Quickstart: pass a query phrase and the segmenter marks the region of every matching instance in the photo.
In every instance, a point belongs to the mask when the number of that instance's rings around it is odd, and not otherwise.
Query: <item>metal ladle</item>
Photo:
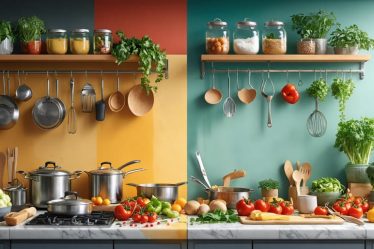
[[[22,101],[26,101],[30,99],[31,99],[32,95],[32,91],[30,87],[25,84],[27,83],[25,83],[21,85],[21,81],[19,71],[18,72],[18,86],[16,90],[16,99]],[[25,77],[26,79],[26,76]]]
[[[236,105],[234,101],[231,97],[231,93],[230,89],[231,87],[230,78],[230,73],[228,69],[227,73],[228,77],[228,95],[224,102],[223,107],[223,111],[226,117],[230,118],[231,117],[235,114],[236,110]]]
[[[270,70],[268,70],[268,74],[267,78],[263,83],[261,87],[261,93],[262,95],[266,100],[268,104],[268,116],[267,127],[270,128],[272,127],[272,122],[271,105],[272,99],[275,93],[274,83],[270,77]],[[270,94],[265,91],[265,88],[268,81],[269,81],[272,87],[272,91]]]
[[[252,71],[248,70],[248,84],[251,88],[250,89],[246,88],[244,88],[240,89],[238,79],[238,69],[237,72],[237,88],[238,92],[237,94],[240,101],[245,104],[250,104],[256,97],[256,91],[253,87],[250,82],[251,80],[251,72]]]

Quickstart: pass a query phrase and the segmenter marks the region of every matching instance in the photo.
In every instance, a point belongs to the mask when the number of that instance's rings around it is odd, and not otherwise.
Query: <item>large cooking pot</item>
[[[65,196],[65,192],[71,190],[71,180],[77,179],[81,175],[82,171],[76,171],[72,173],[68,171],[62,170],[60,166],[57,166],[55,162],[48,161],[44,165],[33,171],[28,173],[24,171],[19,171],[16,173],[22,174],[25,179],[29,179],[29,186],[31,193],[31,202],[35,207],[40,208],[47,208],[47,201],[63,198]]]
[[[89,177],[90,187],[90,192],[91,196],[101,196],[102,198],[106,198],[110,199],[111,203],[118,203],[122,201],[122,194],[123,178],[128,175],[136,172],[143,171],[145,168],[140,168],[124,172],[121,170],[125,167],[140,162],[140,160],[133,160],[123,165],[116,169],[113,168],[111,162],[102,162],[99,168],[85,173],[87,173]]]
[[[63,198],[49,201],[47,202],[48,208],[47,206],[47,211],[54,214],[64,215],[68,216],[83,215],[91,214],[92,210],[92,202],[89,200],[78,198],[78,193],[76,192],[66,191]]]
[[[137,191],[137,196],[143,196],[148,198],[152,198],[152,196],[156,196],[159,199],[163,201],[167,201],[173,203],[178,197],[178,187],[187,183],[188,182],[179,182],[181,183],[171,184],[139,184],[129,183],[125,185],[127,185],[136,187]]]
[[[221,186],[217,187],[213,187],[205,190],[208,194],[208,198],[211,202],[213,200],[220,199],[225,200],[228,208],[233,209],[237,208],[236,207],[236,203],[243,198],[250,199],[250,193],[254,191],[252,190],[247,188],[231,187],[225,187]]]

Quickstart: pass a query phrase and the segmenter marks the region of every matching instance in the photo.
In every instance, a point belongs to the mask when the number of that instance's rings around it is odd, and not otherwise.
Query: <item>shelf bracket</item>
[[[360,80],[363,80],[365,76],[365,62],[360,62],[359,64],[359,68],[361,72],[360,71],[359,76]]]

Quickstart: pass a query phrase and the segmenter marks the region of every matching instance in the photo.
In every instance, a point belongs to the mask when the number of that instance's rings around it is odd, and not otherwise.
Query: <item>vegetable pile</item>
[[[238,222],[239,220],[238,214],[237,216],[234,211],[235,210],[228,210],[227,212],[223,212],[223,211],[219,209],[215,210],[215,211],[200,215],[198,218],[191,218],[190,221],[191,224],[196,223],[221,223],[219,222],[231,223]]]
[[[261,199],[256,200],[253,204],[251,200],[245,199],[243,197],[243,199],[239,201],[236,205],[236,209],[240,217],[241,216],[250,216],[250,215],[254,210],[258,210],[262,212],[268,212],[276,214],[288,215],[292,215],[294,212],[294,208],[291,202],[278,198],[273,198],[272,202],[267,202]]]
[[[312,184],[312,192],[341,192],[343,191],[345,187],[342,185],[338,179],[334,178],[323,177],[313,181]]]
[[[334,203],[332,207],[333,209],[343,215],[348,215],[359,219],[360,218],[369,210],[369,207],[368,200],[364,198],[360,197],[354,197],[348,189],[346,194],[345,194]]]

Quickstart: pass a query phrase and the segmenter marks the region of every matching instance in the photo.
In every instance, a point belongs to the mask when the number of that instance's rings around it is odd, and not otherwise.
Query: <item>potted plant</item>
[[[301,14],[291,15],[292,23],[293,23],[292,27],[301,37],[301,39],[298,43],[298,53],[311,54],[325,54],[327,46],[327,41],[326,37],[328,33],[335,24],[336,19],[335,15],[331,12],[329,13],[321,10],[315,13],[311,13],[308,15]]]
[[[312,195],[318,196],[317,197],[318,206],[319,205],[324,205],[327,203],[333,203],[338,199],[345,188],[340,182],[338,179],[334,178],[323,177],[313,181],[312,184],[311,191],[312,189]]]
[[[17,28],[17,32],[18,38],[20,42],[20,46],[23,53],[30,54],[41,54],[42,43],[41,36],[44,32],[45,34],[45,29],[44,22],[36,16],[29,17],[22,17],[18,19]]]
[[[366,173],[366,171],[369,166],[369,162],[371,154],[374,148],[374,118],[366,118],[366,117],[359,120],[352,119],[347,121],[340,121],[338,125],[338,131],[336,135],[335,147],[340,151],[346,154],[349,160],[345,168],[346,178],[347,176],[347,182],[352,183],[369,183],[370,181]]]
[[[338,27],[335,31],[333,31],[329,40],[329,44],[333,47],[336,54],[358,54],[360,48],[361,49],[368,50],[374,47],[374,40],[369,37],[367,33],[361,30],[356,24],[343,28],[341,28],[339,24]]]
[[[271,179],[267,179],[259,182],[259,187],[261,190],[262,197],[267,198],[276,198],[278,197],[278,193],[279,185],[280,187],[279,181]]]
[[[13,51],[14,36],[10,22],[6,21],[0,21],[0,54],[11,54]]]

